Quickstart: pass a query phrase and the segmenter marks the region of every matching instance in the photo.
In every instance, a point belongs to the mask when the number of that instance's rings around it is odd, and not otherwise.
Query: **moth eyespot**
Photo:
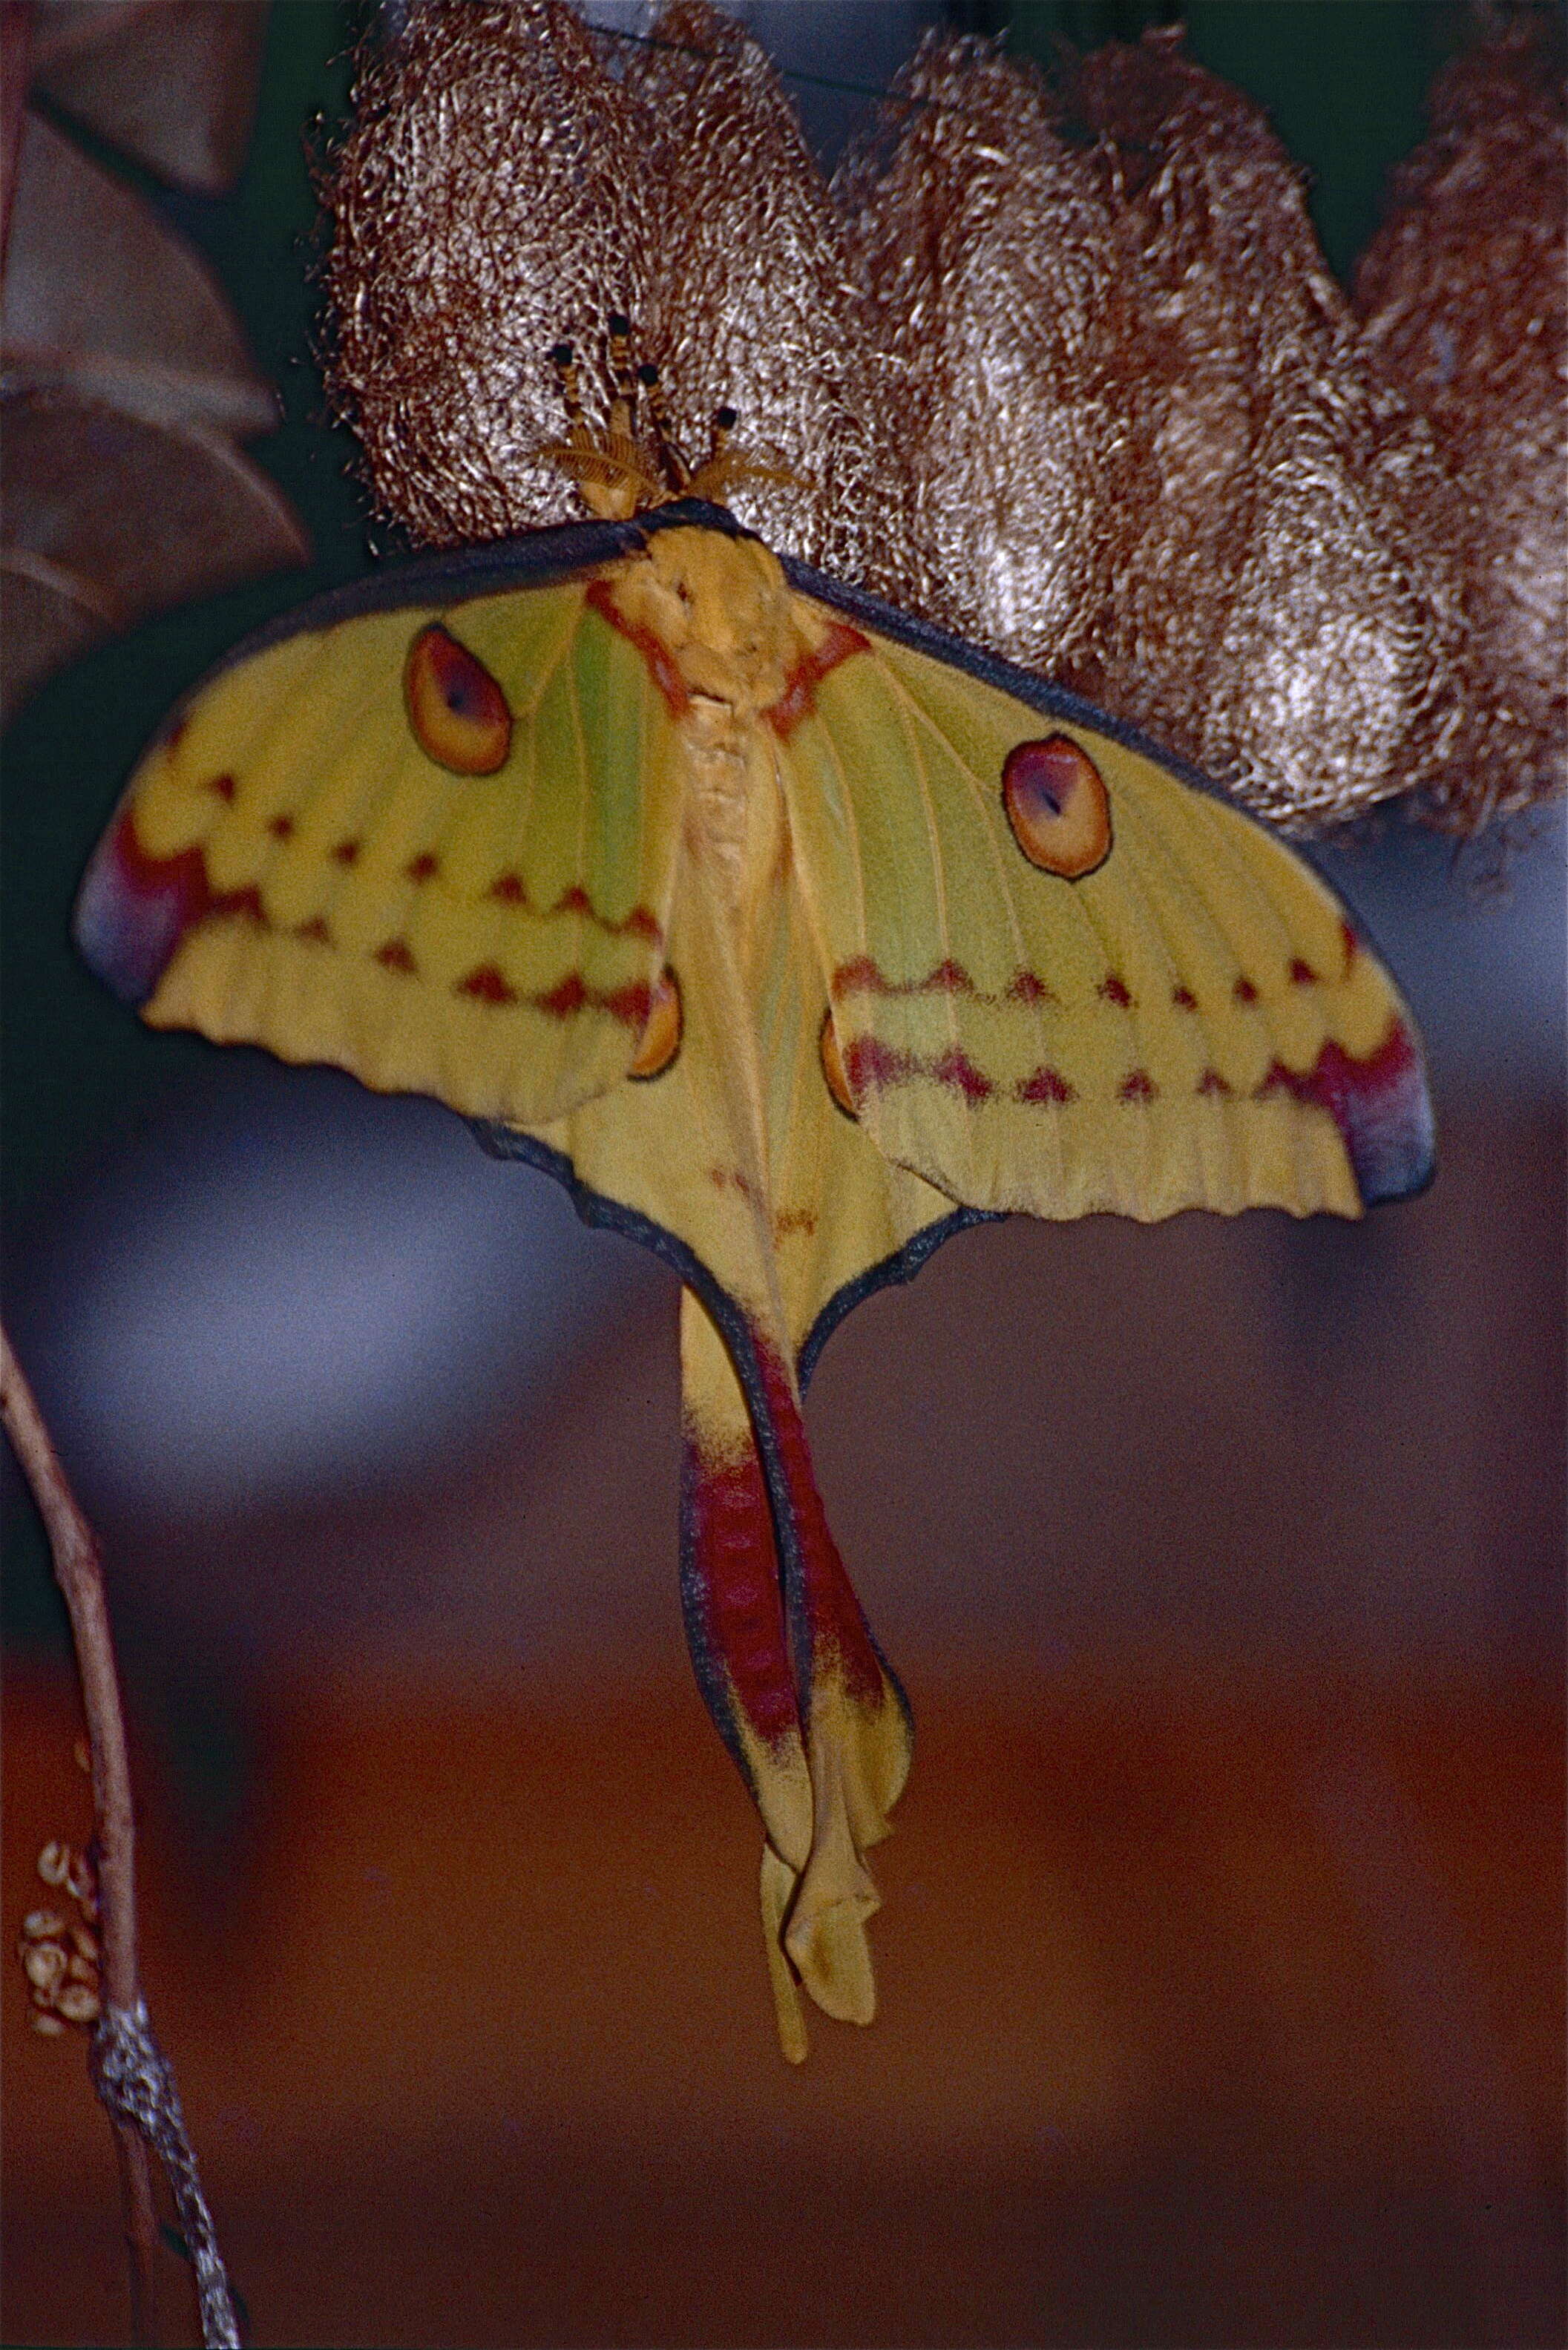
[[[502,690],[481,661],[439,624],[431,624],[414,637],[405,666],[405,701],[411,730],[423,751],[437,764],[460,775],[493,775],[505,763],[510,748],[513,720]]]
[[[819,1056],[826,1083],[835,1103],[843,1114],[853,1119],[857,1117],[831,1013],[829,1009],[824,1014],[819,1033]]]
[[[634,1080],[647,1081],[663,1075],[673,1063],[679,1052],[683,1034],[683,1007],[679,983],[673,970],[667,964],[654,986],[648,1017],[628,1074]]]
[[[1113,844],[1108,794],[1096,766],[1079,744],[1063,733],[1043,739],[1017,744],[1008,754],[1002,768],[1003,802],[1011,828],[1023,854],[1036,868],[1068,879],[1083,879],[1104,862]]]

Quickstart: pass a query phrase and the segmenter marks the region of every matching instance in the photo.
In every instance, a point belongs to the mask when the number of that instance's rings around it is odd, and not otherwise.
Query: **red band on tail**
[[[847,1694],[869,1705],[880,1704],[884,1692],[884,1669],[828,1526],[826,1513],[815,1482],[805,1430],[788,1378],[777,1357],[759,1342],[757,1352],[774,1444],[786,1493],[798,1561],[800,1621],[795,1627],[797,1646],[804,1642],[808,1653],[796,1659],[803,1688],[830,1656],[836,1657]]]
[[[699,1441],[689,1432],[683,1467],[681,1582],[688,1638],[702,1692],[726,1742],[745,1769],[731,1711],[738,1706],[750,1728],[769,1745],[800,1726],[785,1633],[774,1526],[762,1469],[753,1449],[742,1460],[719,1465],[705,1459]]]

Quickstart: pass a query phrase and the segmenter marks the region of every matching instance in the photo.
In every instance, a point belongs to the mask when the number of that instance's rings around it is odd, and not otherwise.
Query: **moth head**
[[[693,468],[674,439],[656,364],[635,361],[630,323],[621,313],[609,314],[606,354],[614,391],[604,430],[597,431],[587,421],[576,355],[569,341],[556,344],[551,354],[568,421],[567,438],[548,444],[538,452],[572,477],[589,512],[601,519],[621,519],[677,498],[693,497],[722,505],[732,489],[748,482],[794,483],[795,477],[783,470],[755,463],[729,443],[737,418],[734,409],[723,405],[715,413],[708,454]]]

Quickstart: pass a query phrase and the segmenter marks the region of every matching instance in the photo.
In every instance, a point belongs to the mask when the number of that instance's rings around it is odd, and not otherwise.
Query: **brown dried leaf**
[[[279,421],[276,397],[254,367],[231,308],[200,259],[134,192],[94,164],[49,124],[31,114],[25,121],[0,313],[0,348],[8,380],[64,388],[87,400],[107,400],[154,421],[202,421],[242,436],[268,431]]]
[[[309,544],[285,497],[231,442],[194,426],[164,424],[46,391],[9,394],[3,406],[6,463],[0,489],[0,537],[5,577],[5,693],[8,708],[41,676],[44,659],[81,650],[86,640],[189,598],[217,591],[259,572],[306,560]]]
[[[0,546],[0,722],[5,722],[44,679],[113,632],[120,622],[86,581],[19,550]]]
[[[266,0],[34,0],[34,73],[36,84],[91,130],[173,183],[216,194],[232,186],[243,164],[253,120],[265,36]]]
[[[1462,492],[1456,528],[1467,621],[1463,725],[1431,793],[1439,821],[1460,832],[1564,790],[1568,723],[1568,336],[1564,303],[1564,245],[1568,181],[1563,87],[1550,26],[1522,22],[1450,65],[1434,86],[1431,136],[1397,173],[1391,213],[1360,262],[1354,288],[1368,348],[1428,423]]]
[[[6,465],[0,507],[0,571],[5,603],[0,701],[7,713],[54,669],[145,613],[307,556],[304,531],[272,483],[223,437],[267,431],[278,421],[277,403],[251,359],[236,321],[202,262],[132,192],[88,161],[46,120],[26,117],[16,151],[0,332],[5,370]],[[167,176],[213,190],[235,176],[248,131],[265,16],[264,1],[42,0],[24,19],[36,85]]]

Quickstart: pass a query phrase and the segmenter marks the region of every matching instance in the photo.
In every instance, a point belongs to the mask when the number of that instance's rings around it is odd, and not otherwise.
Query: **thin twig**
[[[89,1741],[94,1807],[102,2008],[93,2038],[91,2077],[114,2126],[120,2168],[136,2342],[155,2340],[153,2279],[158,2234],[148,2155],[151,2145],[164,2164],[196,2269],[204,2343],[220,2350],[238,2350],[239,2338],[228,2284],[200,2185],[171,2069],[152,2038],[140,1984],[134,1887],[134,1815],[124,1719],[97,1540],[72,1492],[38,1408],[5,1332],[0,1327],[0,1418],[40,1512],[71,1622]]]

